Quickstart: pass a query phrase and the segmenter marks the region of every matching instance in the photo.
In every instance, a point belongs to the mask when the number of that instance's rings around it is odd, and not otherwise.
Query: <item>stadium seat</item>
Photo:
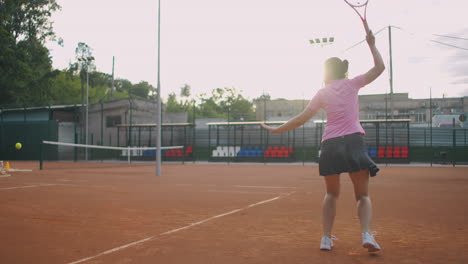
[[[378,158],[384,158],[385,156],[385,147],[381,146],[378,148]]]
[[[399,147],[395,147],[393,151],[393,157],[396,158],[400,158],[401,156],[401,148]]]
[[[187,148],[186,146],[185,152],[185,156],[188,156],[193,153],[193,149],[192,146],[188,146]]]
[[[368,153],[371,158],[373,158],[377,157],[377,151],[376,147],[368,147]]]
[[[403,146],[401,150],[401,157],[404,158],[408,158],[408,148],[407,146]]]
[[[392,158],[393,156],[393,147],[389,146],[388,148],[387,146],[386,153],[386,157],[388,158]]]

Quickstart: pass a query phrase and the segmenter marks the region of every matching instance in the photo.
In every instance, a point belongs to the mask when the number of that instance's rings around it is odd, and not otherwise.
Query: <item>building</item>
[[[433,115],[457,115],[468,112],[468,97],[448,98],[432,98],[432,110],[430,106],[431,99],[413,99],[409,98],[408,93],[397,93],[392,95],[392,101],[389,94],[359,95],[360,111],[360,120],[372,120],[389,118],[390,119],[411,119],[412,124],[426,124],[430,122],[431,110]],[[275,99],[276,100],[255,101],[257,120],[268,120],[272,121],[289,119],[301,112],[308,103],[308,100],[297,100]],[[312,120],[319,120],[326,119],[325,114],[321,110]]]

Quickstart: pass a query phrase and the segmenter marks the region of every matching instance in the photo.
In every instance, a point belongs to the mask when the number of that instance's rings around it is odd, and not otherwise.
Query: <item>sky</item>
[[[349,77],[364,73],[372,67],[373,60],[366,42],[348,49],[366,38],[363,27],[358,15],[341,0],[316,1],[306,0],[279,1],[275,0],[161,0],[161,82],[162,96],[166,98],[169,93],[179,94],[181,87],[187,84],[192,88],[192,94],[209,93],[213,88],[234,87],[241,91],[243,96],[252,99],[267,93],[273,98],[298,99],[310,99],[322,86],[322,66],[325,59],[335,56],[349,60]],[[410,98],[428,98],[432,88],[432,97],[451,97],[468,96],[468,25],[465,14],[468,7],[467,0],[396,0],[392,1],[370,0],[367,12],[367,20],[376,37],[377,46],[386,64],[386,71],[374,82],[361,90],[361,94],[390,93],[389,25],[391,27],[392,66],[393,93],[409,93]],[[115,56],[115,77],[127,79],[135,83],[147,81],[156,87],[157,81],[157,0],[135,0],[131,1],[115,0],[57,0],[62,9],[54,13],[51,18],[57,37],[63,39],[63,47],[50,40],[47,45],[51,52],[54,69],[64,69],[75,60],[75,52],[78,42],[84,42],[92,48],[97,70],[110,74],[112,70],[112,57]],[[335,37],[335,43],[326,46],[311,45],[308,40],[323,37]],[[462,48],[461,49],[435,43],[431,39]],[[435,36],[437,35],[456,37],[461,39]]]

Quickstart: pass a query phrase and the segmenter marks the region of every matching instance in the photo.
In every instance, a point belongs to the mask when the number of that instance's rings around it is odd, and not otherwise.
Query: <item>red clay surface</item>
[[[85,165],[75,166],[66,163],[46,164],[45,170],[39,172],[37,163],[24,163],[12,162],[12,168],[32,168],[34,172],[13,172],[11,177],[0,178],[0,263],[249,263],[468,263],[468,168],[382,167],[379,175],[371,180],[371,195],[374,206],[374,230],[378,231],[377,239],[384,251],[370,255],[360,244],[360,233],[351,183],[347,175],[342,175],[342,192],[339,202],[334,234],[338,239],[332,252],[325,252],[318,249],[321,236],[321,204],[324,193],[324,184],[316,166],[280,165],[240,165],[192,164],[163,166],[163,177],[156,177],[154,165],[89,168]]]

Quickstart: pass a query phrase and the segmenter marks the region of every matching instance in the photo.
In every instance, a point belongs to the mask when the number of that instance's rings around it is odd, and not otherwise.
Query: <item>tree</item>
[[[228,118],[232,120],[250,120],[255,118],[255,114],[253,108],[253,103],[242,96],[240,91],[232,87],[226,87],[222,88],[217,88],[212,90],[210,98],[205,94],[200,95],[199,98],[200,103],[197,110],[197,117],[216,118]]]
[[[92,55],[92,48],[84,42],[79,42],[75,50],[75,56],[77,61],[70,67],[79,72],[81,83],[81,104],[84,108],[85,96],[85,86],[89,72],[92,69],[94,69],[94,58]]]
[[[55,37],[53,30],[52,23],[50,23],[49,18],[55,10],[61,9],[55,0],[8,0],[6,1],[0,1],[0,25],[5,31],[10,33],[14,40],[18,42],[21,40],[36,39],[43,44],[46,39]]]
[[[125,79],[118,79],[116,80],[115,81],[115,87],[117,91],[122,92],[129,93],[131,90],[133,85],[132,84],[129,80]]]
[[[0,85],[0,103],[25,106],[30,105],[47,104],[50,100],[50,93],[48,90],[51,79],[58,73],[52,70],[51,63],[48,50],[43,46],[46,39],[55,37],[52,29],[52,25],[48,20],[52,12],[60,8],[58,4],[53,0],[9,0],[7,1],[0,1]]]
[[[187,109],[184,108],[183,104],[179,103],[177,99],[177,97],[175,93],[170,93],[172,94],[169,94],[165,107],[165,111],[169,113],[176,113],[185,112]]]
[[[130,91],[129,94],[132,95],[142,98],[148,99],[150,91],[154,90],[154,88],[152,85],[145,81],[141,81],[141,82],[132,86]]]

